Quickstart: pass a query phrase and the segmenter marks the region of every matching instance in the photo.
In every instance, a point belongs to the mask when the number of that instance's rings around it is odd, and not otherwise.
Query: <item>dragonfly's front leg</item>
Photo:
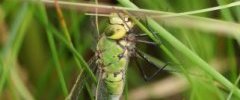
[[[159,44],[154,42],[143,40],[137,39],[136,42],[139,43],[143,43],[156,46],[157,45]]]
[[[160,40],[161,39],[157,39],[160,41],[159,42],[155,42],[142,39],[139,38],[144,37],[148,37],[148,35],[143,33],[141,34],[134,34],[136,38],[135,41],[137,43],[142,43],[156,46],[162,44]],[[153,36],[156,37],[156,35]],[[152,33],[155,34],[157,33]]]

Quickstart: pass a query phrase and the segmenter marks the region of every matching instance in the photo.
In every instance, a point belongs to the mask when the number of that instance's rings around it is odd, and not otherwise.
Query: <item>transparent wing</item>
[[[94,100],[107,100],[108,98],[108,94],[106,86],[103,79],[103,72],[100,70],[97,71],[98,75],[98,83],[96,89],[96,99]]]
[[[80,100],[78,99],[80,94],[82,91],[84,86],[87,88],[88,92],[91,92],[90,86],[88,86],[92,84],[95,82],[88,82],[91,80],[89,76],[88,76],[86,71],[81,71],[77,78],[77,79],[73,87],[72,88],[70,93],[66,99],[69,100]],[[94,57],[90,59],[88,63],[90,67],[90,68],[94,73],[97,68],[96,59],[95,55]]]
[[[85,80],[84,76],[85,77],[87,76],[82,74],[84,73],[82,71],[78,76],[78,77],[72,89],[71,90],[70,94],[69,95],[67,98],[69,100],[78,100],[78,97],[80,93],[81,92],[83,87],[84,87],[85,84],[83,80]]]
[[[100,23],[96,22],[96,18],[95,17],[97,16],[90,16],[90,26],[89,24],[90,28],[88,29],[93,29],[89,31],[92,31],[90,33],[92,34],[89,34],[93,37],[91,37],[92,43],[91,50],[96,51],[97,44],[98,40],[99,39],[101,35],[99,31],[99,27],[98,29],[99,25],[99,24]]]

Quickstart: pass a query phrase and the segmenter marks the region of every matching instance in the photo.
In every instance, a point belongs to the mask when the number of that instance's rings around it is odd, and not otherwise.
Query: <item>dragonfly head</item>
[[[112,13],[110,16],[109,21],[110,19],[110,27],[106,29],[108,30],[105,31],[108,31],[106,35],[110,38],[113,39],[120,39],[124,37],[128,31],[132,29],[134,25],[130,19],[129,19],[128,15],[121,13]]]

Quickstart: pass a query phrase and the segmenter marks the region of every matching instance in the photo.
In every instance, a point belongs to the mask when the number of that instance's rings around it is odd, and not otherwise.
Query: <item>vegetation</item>
[[[86,4],[86,7],[72,9],[74,4],[66,7],[54,2],[51,4],[41,1],[20,0],[2,0],[0,4],[0,99],[6,100],[25,99],[29,100],[40,99],[65,99],[68,95],[77,78],[79,73],[86,72],[94,82],[97,82],[96,77],[89,67],[88,62],[94,54],[97,41],[97,34],[101,34],[106,26],[107,21],[107,17],[101,16],[101,6],[95,5],[93,7],[99,8],[99,17],[86,15],[87,9],[93,4],[110,4],[116,6],[122,6],[123,12],[128,13],[136,25],[136,32],[147,34],[146,40],[154,42],[159,45],[149,45],[138,43],[137,48],[143,52],[152,64],[147,63],[141,60],[140,64],[144,67],[149,75],[153,73],[157,69],[152,65],[156,65],[160,68],[168,63],[168,66],[152,80],[146,82],[134,62],[134,58],[130,60],[131,62],[128,67],[126,84],[123,99],[135,100],[144,99],[167,99],[208,100],[238,100],[240,97],[239,81],[240,77],[238,74],[239,61],[240,29],[240,1],[236,0],[176,0],[172,1],[168,0],[103,0],[87,2],[71,0],[67,2],[78,2]],[[81,99],[90,99],[93,94],[90,88],[91,84],[87,84],[80,95]],[[93,8],[90,11],[94,12]]]

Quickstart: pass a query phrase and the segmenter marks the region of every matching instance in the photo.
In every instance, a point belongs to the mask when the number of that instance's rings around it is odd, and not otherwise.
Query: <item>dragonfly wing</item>
[[[68,97],[67,96],[67,100],[78,100],[78,97],[84,86],[84,81],[79,81],[81,80],[85,80],[84,76],[86,77],[87,76],[83,75],[83,72],[81,72],[78,76],[78,77],[72,89],[71,90],[71,91]]]
[[[89,84],[87,83],[91,83],[87,81],[91,80],[89,76],[88,76],[86,71],[82,70],[84,71],[81,71],[77,78],[77,79],[73,87],[72,88],[70,93],[66,99],[67,100],[78,100],[80,94],[84,86],[89,87]],[[93,59],[92,57],[88,63],[93,72],[96,70],[97,66],[96,61],[96,57],[93,57]]]
[[[91,34],[91,39],[93,40],[92,43],[91,50],[96,51],[97,43],[97,42],[100,37],[100,35],[98,27],[99,27],[98,22],[96,22],[96,16],[91,16],[90,19],[91,23],[90,24],[90,28],[88,29],[94,29],[92,30],[91,30],[90,34],[91,32],[90,36]]]
[[[104,82],[103,76],[103,72],[100,70],[97,71],[98,75],[97,73],[98,77],[98,81],[96,89],[96,99],[94,100],[108,100],[108,94],[107,90],[106,85]]]

